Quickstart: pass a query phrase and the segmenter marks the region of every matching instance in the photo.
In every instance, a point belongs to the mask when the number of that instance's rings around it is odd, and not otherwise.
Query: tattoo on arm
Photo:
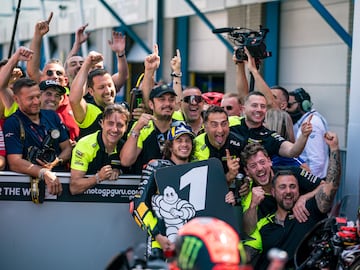
[[[330,156],[326,179],[326,183],[320,188],[319,192],[315,196],[319,209],[322,213],[326,213],[330,210],[338,188],[340,183],[341,169],[340,155],[339,150],[331,151]]]
[[[334,187],[338,188],[339,184],[340,184],[341,168],[340,155],[339,150],[335,150],[337,151],[331,151],[330,156],[328,169],[327,171],[326,182],[332,183]]]

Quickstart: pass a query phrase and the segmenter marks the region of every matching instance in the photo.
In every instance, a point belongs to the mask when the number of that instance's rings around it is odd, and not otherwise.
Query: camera
[[[131,98],[130,107],[131,113],[136,107],[137,109],[142,102],[143,104],[143,101],[142,90],[138,88],[133,88],[131,91]]]
[[[246,28],[238,27],[234,27],[214,29],[212,33],[221,33],[228,32],[228,38],[234,45],[238,47],[235,51],[235,56],[238,62],[239,61],[247,60],[247,56],[245,52],[245,45],[252,57],[254,57],[256,61],[272,56],[271,52],[267,51],[265,41],[266,36],[269,31],[269,29],[260,26],[258,31]]]
[[[53,162],[56,158],[56,152],[54,148],[53,147],[53,142],[60,137],[60,131],[57,129],[52,129],[46,136],[42,142],[42,143],[40,148],[36,146],[30,146],[28,150],[28,154],[27,158],[30,162],[34,164],[38,164],[36,160],[37,159],[42,161],[45,163],[49,163]]]
[[[134,109],[139,107],[143,102],[143,99],[142,90],[136,87],[132,89],[130,93],[131,97],[130,106],[130,113],[132,114]]]
[[[265,40],[266,36],[269,31],[267,28],[262,28],[260,25],[260,31],[255,31],[250,29],[236,30],[229,32],[229,39],[232,40],[235,45],[239,46],[235,52],[236,59],[239,61],[247,60],[247,56],[245,52],[245,45],[248,50],[251,56],[257,60],[266,58],[271,56],[271,52],[266,51],[266,47]]]

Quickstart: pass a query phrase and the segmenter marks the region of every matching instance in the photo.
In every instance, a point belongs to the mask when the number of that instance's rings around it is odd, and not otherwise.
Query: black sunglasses
[[[191,103],[195,102],[197,103],[201,103],[203,100],[202,96],[198,95],[192,95],[188,96],[185,96],[183,99],[184,102],[187,103]]]
[[[233,106],[229,105],[228,106],[224,106],[223,108],[229,111],[233,109]]]
[[[63,74],[64,73],[59,70],[53,71],[55,70],[47,70],[46,73],[47,76],[53,76],[55,72],[57,76],[62,76]]]

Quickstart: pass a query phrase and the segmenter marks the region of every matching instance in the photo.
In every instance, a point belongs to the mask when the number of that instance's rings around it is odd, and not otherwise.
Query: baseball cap
[[[173,88],[167,85],[168,84],[165,84],[158,86],[152,89],[152,91],[150,93],[149,99],[153,99],[154,98],[159,97],[167,93],[169,93],[175,96],[177,96]]]
[[[39,85],[41,91],[44,91],[49,88],[53,88],[57,90],[62,95],[66,93],[66,89],[57,82],[53,80],[43,80],[45,81],[41,81]]]
[[[171,127],[168,133],[168,140],[172,141],[173,140],[179,137],[184,134],[188,134],[193,140],[195,138],[195,134],[192,131],[191,127],[187,125],[183,122],[181,122],[181,123]]]

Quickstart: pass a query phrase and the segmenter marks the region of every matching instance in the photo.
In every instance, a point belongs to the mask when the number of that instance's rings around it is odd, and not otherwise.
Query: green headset
[[[298,101],[300,104],[301,108],[304,112],[308,112],[311,111],[313,103],[311,101],[310,95],[302,88],[298,88],[293,91],[293,95],[294,94],[296,101]]]

